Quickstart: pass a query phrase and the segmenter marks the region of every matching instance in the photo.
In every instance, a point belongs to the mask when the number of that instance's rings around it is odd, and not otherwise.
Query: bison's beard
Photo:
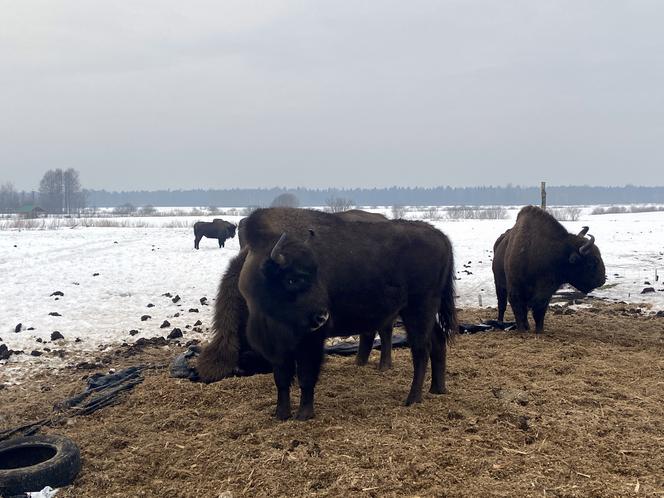
[[[277,364],[281,363],[285,358],[293,354],[296,349],[303,332],[293,327],[271,318],[265,314],[257,313],[250,313],[247,328],[247,338],[251,347],[257,351],[272,363]]]

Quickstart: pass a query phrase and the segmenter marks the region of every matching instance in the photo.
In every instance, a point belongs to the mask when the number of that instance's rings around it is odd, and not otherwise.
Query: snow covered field
[[[200,320],[206,328],[211,322],[213,302],[220,277],[229,261],[239,250],[237,238],[228,240],[225,248],[219,249],[215,240],[204,238],[198,251],[193,248],[193,230],[188,226],[198,219],[160,217],[146,219],[148,226],[111,228],[89,227],[63,228],[55,230],[0,230],[0,273],[2,277],[2,297],[0,301],[0,344],[25,353],[0,362],[9,379],[28,364],[57,366],[69,362],[49,355],[34,358],[29,352],[49,348],[84,353],[145,337],[166,336],[175,326],[185,331],[185,339],[206,339],[205,335],[185,328]],[[593,295],[636,303],[646,303],[654,310],[664,309],[664,212],[629,214],[590,215],[591,208],[585,208],[578,222],[562,222],[572,232],[577,233],[583,225],[588,225],[602,253],[607,270],[607,284]],[[496,305],[491,268],[492,246],[498,235],[513,225],[517,210],[511,209],[506,220],[479,220],[435,221],[435,225],[449,236],[454,246],[457,275],[458,306]],[[64,340],[51,343],[51,332],[62,332]],[[654,287],[657,292],[640,295],[643,287]],[[182,298],[176,304],[165,293]],[[206,296],[211,305],[202,305],[199,300]],[[171,323],[167,328],[159,328],[165,319]],[[223,217],[236,223],[241,217]],[[141,322],[141,315],[151,315],[150,319]],[[417,212],[410,212],[406,217],[418,217]],[[137,330],[138,334],[131,336],[129,330]],[[50,296],[57,291],[64,296]],[[14,332],[20,322],[21,332]],[[656,270],[661,277],[656,281]]]

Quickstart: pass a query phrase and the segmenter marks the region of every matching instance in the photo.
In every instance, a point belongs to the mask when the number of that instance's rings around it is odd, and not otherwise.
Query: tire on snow
[[[28,492],[40,491],[47,486],[54,488],[65,486],[71,483],[75,478],[80,470],[81,465],[79,448],[71,439],[57,435],[36,435],[11,439],[0,443],[0,495],[7,496]]]

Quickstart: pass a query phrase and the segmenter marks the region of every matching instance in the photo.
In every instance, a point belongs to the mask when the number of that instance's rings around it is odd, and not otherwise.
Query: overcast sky
[[[0,182],[12,181],[19,190],[36,188],[45,170],[58,167],[79,169],[84,187],[109,189],[208,188],[279,186],[336,187],[539,184],[664,185],[664,2],[660,0],[452,0],[448,1],[334,0],[242,0],[93,2],[89,0],[0,0]]]

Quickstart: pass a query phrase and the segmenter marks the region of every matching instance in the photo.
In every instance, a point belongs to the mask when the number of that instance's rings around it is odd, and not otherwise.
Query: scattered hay
[[[413,371],[408,350],[395,350],[394,369],[383,374],[376,369],[377,351],[368,367],[355,367],[353,357],[328,357],[317,391],[315,420],[279,422],[272,417],[276,395],[271,375],[235,378],[208,385],[168,378],[167,363],[181,348],[148,348],[134,356],[115,354],[105,364],[118,368],[137,363],[150,363],[154,368],[145,372],[146,379],[116,405],[86,417],[74,418],[51,430],[74,438],[82,449],[83,469],[73,486],[62,490],[58,496],[212,496],[231,491],[233,496],[543,496],[607,496],[664,493],[664,320],[650,314],[631,312],[629,306],[594,303],[591,309],[579,309],[572,315],[548,315],[545,334],[494,331],[458,337],[449,354],[449,395],[426,395],[422,405],[402,407]],[[54,403],[82,389],[84,370],[65,370],[49,376],[39,374],[31,383],[4,389],[0,418],[0,430],[47,415]],[[463,310],[460,318],[471,323],[495,317],[493,310]]]

